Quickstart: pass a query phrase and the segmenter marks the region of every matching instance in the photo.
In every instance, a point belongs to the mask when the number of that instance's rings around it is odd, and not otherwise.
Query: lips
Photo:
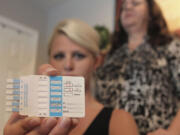
[[[133,16],[133,13],[126,13],[125,16],[125,18],[128,18]]]

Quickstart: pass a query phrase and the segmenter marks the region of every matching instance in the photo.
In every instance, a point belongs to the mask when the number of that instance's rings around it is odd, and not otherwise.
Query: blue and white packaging
[[[31,75],[29,76],[25,76],[21,77],[18,79],[8,79],[7,82],[7,87],[6,92],[7,96],[6,109],[8,111],[14,111],[18,112],[22,115],[34,116],[43,117],[59,117],[63,116],[70,117],[84,117],[85,115],[85,82],[83,77],[67,76],[55,76],[35,75]]]

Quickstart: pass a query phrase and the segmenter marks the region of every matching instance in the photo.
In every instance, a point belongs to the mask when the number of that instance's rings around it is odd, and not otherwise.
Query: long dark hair
[[[171,35],[168,29],[168,27],[161,10],[160,8],[154,0],[146,0],[148,6],[149,18],[147,33],[149,38],[148,37],[148,42],[154,47],[160,45],[164,45],[170,43],[172,39]],[[110,54],[112,54],[115,50],[123,45],[123,44],[128,42],[128,35],[124,29],[122,25],[120,19],[119,22],[119,30],[118,30],[113,33],[112,40],[112,47],[110,51]],[[120,11],[122,9],[121,7]]]

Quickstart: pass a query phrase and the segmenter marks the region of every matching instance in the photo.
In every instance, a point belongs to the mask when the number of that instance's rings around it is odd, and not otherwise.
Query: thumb
[[[48,64],[45,64],[41,65],[38,69],[37,74],[40,75],[45,75],[54,76],[58,74],[58,72],[52,65]]]

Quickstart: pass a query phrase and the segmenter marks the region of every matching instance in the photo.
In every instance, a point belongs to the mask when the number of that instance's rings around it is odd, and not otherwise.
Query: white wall
[[[114,23],[115,7],[115,0],[67,0],[67,1],[62,4],[63,5],[58,5],[49,11],[48,16],[48,36],[47,34],[48,38],[56,24],[57,25],[58,22],[61,21],[66,18],[77,18],[87,22],[88,23],[93,26],[96,24],[104,25],[106,26],[112,31],[114,27]]]
[[[40,63],[39,61],[42,60],[42,61],[45,60],[45,56],[44,58],[45,53],[42,53],[45,47],[43,46],[45,42],[45,36],[47,21],[47,17],[45,13],[41,11],[34,5],[28,2],[30,0],[0,0],[0,15],[5,17],[16,22],[26,26],[26,27],[34,29],[38,31],[39,31],[40,37],[39,44],[39,48],[41,48],[37,56],[37,58],[39,58],[37,62]],[[0,77],[1,83],[0,81],[1,86],[0,93],[0,115],[1,113],[0,120],[0,134],[2,134],[2,129],[4,124],[8,117],[8,113],[4,113],[5,111],[5,105],[4,107],[5,101],[5,96],[3,96],[5,92],[4,80],[3,82],[2,79],[5,80],[8,78],[2,76]],[[1,55],[5,55],[1,58],[7,58],[6,56],[9,55],[10,51],[11,48],[8,48],[8,53],[5,54],[5,51],[1,48],[6,48],[11,45],[2,44],[4,45],[3,47],[1,43],[1,45],[0,47],[2,52]],[[26,69],[24,66],[25,70],[28,69],[29,67],[33,67],[33,69],[35,65],[34,63],[30,63],[30,61],[27,61],[26,57],[20,58],[29,63],[30,65]],[[4,66],[3,61],[1,61],[0,72],[1,76],[4,72],[4,70],[2,70]],[[15,59],[14,64],[11,60],[10,62],[9,60],[7,65],[12,63],[13,66],[16,61]],[[32,52],[30,55],[36,56],[34,54],[37,52],[33,51]],[[15,48],[16,51],[21,50],[16,48]],[[33,46],[36,44],[29,44]],[[30,50],[27,51],[30,52]],[[15,65],[16,67],[18,66],[16,65]],[[15,73],[17,72],[12,72]],[[3,86],[1,85],[4,84]],[[18,70],[19,68],[16,71]]]
[[[38,65],[45,62],[44,61],[48,58],[44,57],[44,52],[46,47],[45,45],[46,43],[45,38],[46,40],[45,34],[47,30],[46,31],[47,21],[47,14],[40,10],[41,9],[35,6],[37,5],[32,5],[30,0],[0,0],[0,15],[2,15],[15,21],[25,25],[28,27],[38,30],[40,35],[39,40],[39,46],[37,58],[37,65]]]

